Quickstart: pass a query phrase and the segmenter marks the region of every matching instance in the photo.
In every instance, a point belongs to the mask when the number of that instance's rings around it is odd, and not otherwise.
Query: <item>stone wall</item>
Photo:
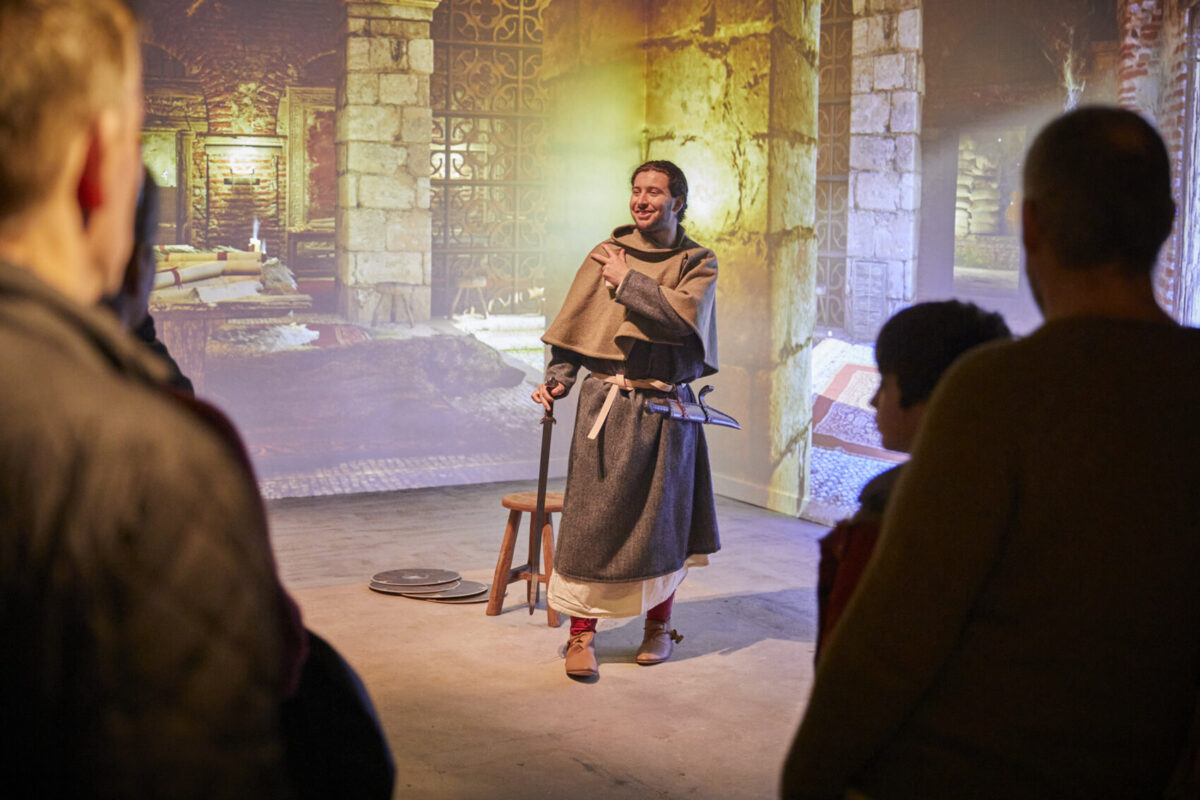
[[[548,205],[547,315],[558,308],[584,255],[616,225],[628,222],[629,175],[645,154],[646,60],[642,45],[646,29],[645,0],[551,0],[543,11],[543,73],[548,99],[548,175],[558,176],[558,190]]]
[[[429,319],[431,304],[430,146],[432,139],[429,75],[433,72],[433,47],[429,26],[438,0],[376,0],[372,2],[347,2],[343,50],[344,68],[337,95],[336,149],[337,155],[337,275],[340,287],[339,309],[350,320],[368,322],[401,318],[407,312],[417,319]]]
[[[647,45],[647,157],[679,160],[695,186],[688,224],[694,237],[715,249],[722,265],[718,302],[722,349],[717,398],[746,424],[741,433],[713,432],[714,468],[719,492],[795,515],[804,501],[811,434],[810,357],[815,317],[816,238],[814,229],[817,116],[817,54],[820,2],[718,2],[650,3]]]
[[[303,85],[308,65],[337,58],[337,69],[320,72],[339,75],[335,132],[337,179],[337,256],[340,309],[350,320],[372,322],[384,316],[430,317],[430,266],[429,153],[432,120],[429,105],[429,76],[433,69],[433,48],[428,26],[439,0],[266,0],[253,3],[204,3],[182,10],[176,5],[150,4],[146,39],[178,62],[204,98],[204,133],[184,133],[189,243],[203,247],[226,245],[245,247],[250,227],[257,218],[269,252],[282,253],[288,217],[287,156],[277,141],[288,134],[288,121],[280,112],[288,87]],[[250,163],[254,177],[233,174],[233,158]]]
[[[804,500],[811,433],[810,347],[815,314],[816,241],[814,231],[817,94],[816,70],[819,3],[815,0],[673,0],[669,2],[608,0],[553,0],[546,11],[546,66],[552,105],[552,150],[565,187],[555,241],[566,246],[556,275],[547,275],[551,287],[570,281],[583,253],[617,224],[627,222],[628,174],[644,158],[669,158],[682,166],[692,185],[685,226],[695,239],[715,250],[721,263],[717,302],[721,368],[712,402],[744,423],[742,432],[712,430],[709,437],[718,492],[795,515]],[[548,315],[558,307],[552,292]]]
[[[851,175],[847,253],[848,259],[849,302],[848,327],[855,338],[872,340],[879,327],[893,313],[914,300],[921,182],[921,117],[924,88],[921,0],[855,0],[851,121]]]

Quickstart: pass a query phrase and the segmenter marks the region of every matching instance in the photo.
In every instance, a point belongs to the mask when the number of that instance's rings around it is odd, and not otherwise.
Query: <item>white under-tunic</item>
[[[579,581],[563,577],[557,572],[551,573],[547,590],[548,604],[558,612],[577,617],[596,618],[622,618],[639,616],[668,599],[686,576],[690,567],[708,566],[708,555],[694,555],[689,557],[682,568],[670,574],[647,580],[610,583]]]

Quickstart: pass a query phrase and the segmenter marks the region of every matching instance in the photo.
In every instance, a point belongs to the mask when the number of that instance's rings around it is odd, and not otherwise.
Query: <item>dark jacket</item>
[[[852,517],[841,521],[820,541],[820,556],[817,593],[818,609],[818,627],[814,660],[819,660],[821,651],[853,595],[874,551],[881,529],[884,510],[903,465],[898,465],[876,476],[864,486],[859,497],[860,507]]]
[[[277,797],[283,793],[278,718],[289,680],[286,653],[295,648],[298,620],[289,610],[276,575],[259,494],[237,444],[196,411],[166,394],[164,364],[125,333],[107,312],[80,307],[23,271],[0,263],[0,654],[0,732],[0,780],[7,796],[172,797]]]

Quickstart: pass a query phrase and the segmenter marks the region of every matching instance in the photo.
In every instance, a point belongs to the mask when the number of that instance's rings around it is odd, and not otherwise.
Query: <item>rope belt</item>
[[[651,389],[663,392],[672,392],[675,388],[673,384],[653,379],[628,379],[624,374],[614,375],[607,375],[593,372],[592,376],[610,385],[605,401],[588,435],[588,440],[595,440],[601,430],[619,391],[637,389]]]

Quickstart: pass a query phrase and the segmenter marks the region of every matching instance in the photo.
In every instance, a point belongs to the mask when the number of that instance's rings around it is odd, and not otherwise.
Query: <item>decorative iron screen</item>
[[[431,155],[432,261],[433,314],[447,316],[480,302],[475,288],[483,284],[484,301],[492,312],[509,313],[538,310],[544,291],[543,246],[546,214],[543,173],[546,147],[545,92],[541,77],[543,29],[542,12],[549,0],[444,0],[435,13],[432,28],[435,51],[435,73],[430,77],[434,132]]]
[[[846,257],[848,210],[852,38],[853,13],[851,0],[822,0],[819,54],[819,100],[816,228],[818,241],[817,301],[817,326],[824,329],[843,330],[846,324]]]

